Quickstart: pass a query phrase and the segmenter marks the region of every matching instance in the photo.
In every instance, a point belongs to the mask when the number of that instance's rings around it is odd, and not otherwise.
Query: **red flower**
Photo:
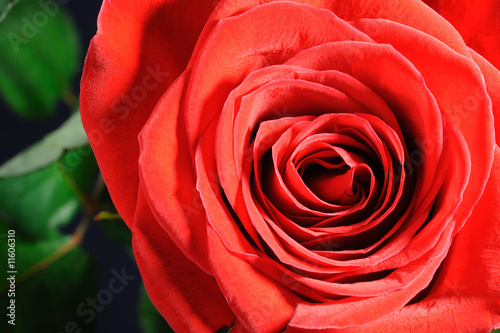
[[[82,81],[81,107],[84,125],[117,210],[132,230],[135,255],[150,298],[176,332],[213,332],[232,325],[235,332],[381,332],[487,332],[500,325],[500,268],[498,258],[500,203],[500,151],[495,141],[494,116],[500,109],[500,72],[464,43],[459,33],[437,13],[418,0],[383,1],[256,1],[223,0],[215,9],[209,1],[160,1],[136,2],[117,0],[104,2],[99,19],[99,30],[90,47]]]

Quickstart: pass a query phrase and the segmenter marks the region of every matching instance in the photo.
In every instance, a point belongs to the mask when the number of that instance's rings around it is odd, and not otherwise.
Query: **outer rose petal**
[[[159,226],[151,212],[142,191],[140,189],[134,223],[133,234],[133,244],[135,256],[145,285],[152,301],[155,306],[176,332],[214,332],[223,327],[230,327],[234,321],[234,317],[219,289],[213,277],[205,273],[181,252],[165,231]]]
[[[386,19],[410,26],[418,30],[431,35],[440,40],[456,51],[464,55],[469,55],[467,48],[458,32],[454,29],[452,25],[428,7],[421,0],[401,0],[397,1],[369,0],[289,0],[294,2],[307,4],[316,7],[330,10],[337,16],[345,20],[356,20],[364,18],[379,18]],[[222,0],[208,21],[200,37],[200,40],[205,40],[219,20],[236,15],[240,14],[262,4],[272,2],[275,0]],[[195,49],[193,59],[195,59],[203,44],[199,42]]]
[[[293,313],[296,303],[300,301],[298,297],[281,285],[258,271],[243,259],[238,257],[238,253],[231,252],[221,240],[219,235],[209,226],[208,233],[211,262],[213,266],[214,275],[231,308],[247,329],[252,332],[267,333],[278,332],[285,328]]]
[[[477,53],[470,49],[473,59],[480,68],[482,72],[486,85],[487,90],[491,99],[492,105],[492,109],[494,117],[495,124],[496,142],[497,145],[500,145],[500,71],[494,67],[487,61]]]
[[[192,168],[192,160],[190,155],[186,153],[189,149],[186,137],[184,115],[182,108],[181,98],[184,93],[184,85],[187,76],[188,70],[175,81],[166,94],[160,99],[155,110],[140,135],[141,154],[139,160],[139,170],[143,192],[158,222],[187,257],[201,267],[205,272],[210,273],[207,255],[207,240],[206,225],[207,221],[204,208],[196,188],[195,172]]]
[[[87,56],[81,84],[81,106],[83,123],[104,178],[116,208],[127,224],[131,226],[136,205],[139,178],[137,168],[139,149],[137,136],[151,113],[157,101],[168,87],[185,68],[203,26],[214,7],[211,1],[156,0],[135,2],[122,0],[104,1],[98,20],[98,31],[91,43]]]
[[[496,328],[500,328],[500,262],[498,258],[498,250],[500,235],[500,171],[500,149],[496,146],[493,170],[482,196],[465,226],[457,235],[429,293],[422,301],[404,307],[395,313],[378,321],[372,325],[346,331],[359,333],[378,332],[412,332],[416,331],[425,333],[440,332],[483,332],[487,333]]]
[[[475,2],[464,0],[423,0],[430,6],[451,23],[460,33],[468,46],[469,46],[481,54],[499,69],[500,67],[500,2],[496,0],[484,0]]]

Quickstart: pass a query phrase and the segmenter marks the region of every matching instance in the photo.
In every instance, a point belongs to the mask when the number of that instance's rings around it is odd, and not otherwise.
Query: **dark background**
[[[121,272],[124,267],[126,273],[136,277],[123,291],[115,296],[110,304],[105,306],[101,313],[97,313],[96,322],[96,329],[97,333],[117,332],[136,333],[140,332],[137,321],[137,304],[140,287],[142,283],[136,264],[130,256],[121,246],[115,243],[106,236],[94,222],[87,231],[83,243],[83,247],[96,258],[99,263],[100,274],[99,283],[99,290],[106,287],[113,276],[111,272],[115,270]],[[40,120],[28,120],[20,117],[11,112],[0,98],[0,164],[42,138],[48,133],[55,129],[69,117],[70,112],[64,104],[59,103],[56,115],[48,119]],[[91,39],[95,34],[97,29],[97,18],[102,0],[71,0],[65,4],[61,5],[73,18],[80,34],[82,53],[80,70],[75,79],[73,91],[79,95],[79,85],[85,54]],[[29,320],[29,318],[19,318],[19,320]]]

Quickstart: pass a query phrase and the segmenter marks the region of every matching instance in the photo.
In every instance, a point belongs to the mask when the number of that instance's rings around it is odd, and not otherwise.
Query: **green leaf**
[[[0,22],[2,22],[10,11],[13,6],[19,2],[19,0],[0,0]]]
[[[81,147],[88,144],[88,141],[81,122],[80,113],[75,113],[64,123],[56,130],[47,135],[46,137],[28,148],[8,161],[0,167],[0,178],[20,176],[47,166],[59,160],[65,151]]]
[[[53,164],[37,171],[18,177],[0,179],[0,218],[21,231],[30,239],[48,238],[60,227],[69,223],[81,208],[83,203],[78,191],[89,193],[93,184],[93,178],[97,171],[97,165],[89,146],[65,153],[59,163]],[[68,182],[69,177],[73,182]]]
[[[33,274],[29,279],[22,280],[26,272],[32,267],[65,245],[69,241],[69,236],[58,235],[44,241],[32,242],[23,237],[21,232],[16,229],[15,246],[16,260],[15,264],[17,270],[15,291],[15,298],[8,295],[9,287],[4,286],[5,277],[2,281],[2,293],[0,297],[1,304],[8,304],[11,299],[15,299],[15,326],[8,325],[6,320],[2,320],[1,328],[4,324],[7,329],[0,329],[3,332],[64,332],[67,324],[73,322],[84,332],[93,332],[93,324],[85,322],[83,317],[76,312],[79,306],[84,307],[87,297],[96,295],[98,276],[96,268],[96,262],[77,246],[56,261]],[[5,241],[5,223],[2,227],[4,233],[0,239],[0,247],[3,257],[7,252],[7,245]],[[2,257],[2,261],[6,263],[7,259]]]
[[[2,96],[15,112],[23,116],[33,118],[47,117],[53,114],[58,100],[65,95],[69,96],[69,89],[80,64],[80,44],[77,31],[72,20],[58,2],[53,0],[23,0],[12,7],[9,13],[0,24],[0,92]]]
[[[143,285],[140,290],[139,303],[139,325],[143,333],[172,333],[174,332],[169,326],[165,320],[158,312],[154,306],[151,302],[147,293]]]

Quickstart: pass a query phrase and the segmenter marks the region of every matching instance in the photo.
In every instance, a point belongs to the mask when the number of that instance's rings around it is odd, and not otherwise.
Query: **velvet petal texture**
[[[460,33],[467,45],[482,55],[498,68],[500,68],[500,2],[496,0],[484,0],[479,2],[475,2],[464,0],[423,0],[452,24]]]
[[[198,37],[208,17],[215,7],[211,1],[156,0],[144,2],[134,2],[122,0],[104,1],[98,20],[98,32],[91,42],[86,59],[81,86],[81,98],[82,120],[102,173],[116,208],[131,228],[136,204],[139,178],[137,167],[139,148],[137,137],[162,94],[185,68]]]

